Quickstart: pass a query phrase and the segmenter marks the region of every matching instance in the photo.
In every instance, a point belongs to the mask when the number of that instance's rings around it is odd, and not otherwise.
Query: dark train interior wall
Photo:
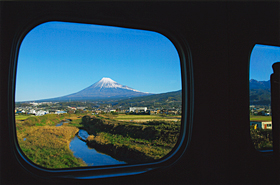
[[[280,25],[279,2],[191,2],[66,2],[2,2],[0,4],[1,63],[0,72],[1,85],[0,108],[1,120],[0,133],[0,169],[0,184],[69,184],[73,183],[90,184],[94,183],[107,184],[211,184],[215,183],[232,184],[275,184],[279,183],[279,164],[276,164],[272,156],[264,156],[255,150],[250,137],[249,128],[249,60],[250,54],[255,44],[280,45]],[[9,69],[13,54],[13,40],[24,25],[28,25],[34,21],[48,16],[50,20],[63,20],[124,26],[128,25],[143,28],[153,28],[157,30],[163,30],[178,38],[183,39],[179,43],[188,45],[191,55],[193,77],[192,81],[194,86],[193,107],[193,124],[192,135],[189,145],[181,158],[172,165],[138,175],[99,179],[76,180],[68,179],[52,179],[35,176],[18,163],[12,149],[14,144],[10,140],[11,134],[8,110],[10,106],[8,91],[10,83]]]

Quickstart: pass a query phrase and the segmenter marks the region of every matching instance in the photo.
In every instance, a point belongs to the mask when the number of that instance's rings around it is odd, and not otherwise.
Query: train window
[[[182,113],[182,94],[181,65],[179,55],[174,45],[168,38],[157,32],[137,29],[98,25],[52,21],[38,25],[25,36],[20,46],[17,65],[15,100],[15,118],[17,141],[23,155],[29,161],[41,167],[52,169],[63,169],[76,167],[97,166],[123,166],[133,164],[145,164],[161,160],[172,153],[180,137]]]
[[[256,149],[262,151],[271,151],[273,148],[272,125],[271,110],[271,97],[270,76],[273,72],[272,67],[273,63],[280,61],[280,47],[274,46],[256,44],[253,48],[250,59],[250,76],[249,80],[250,102],[250,132],[252,140]]]

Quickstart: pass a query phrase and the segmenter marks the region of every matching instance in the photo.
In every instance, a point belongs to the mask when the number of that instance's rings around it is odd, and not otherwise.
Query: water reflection
[[[79,136],[81,140],[86,141],[87,137],[88,139],[89,133],[88,135],[87,131],[83,130],[79,130],[78,136]]]
[[[108,155],[101,153],[97,152],[94,148],[89,148],[84,141],[80,140],[76,135],[71,141],[69,146],[71,150],[72,150],[75,157],[80,158],[89,166],[98,166],[111,165],[122,164],[126,164],[125,162],[117,160]]]

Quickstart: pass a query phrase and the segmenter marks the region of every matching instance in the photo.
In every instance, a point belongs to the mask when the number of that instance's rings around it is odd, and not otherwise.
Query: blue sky
[[[19,53],[16,83],[16,101],[29,101],[62,96],[77,92],[89,86],[98,81],[103,77],[108,77],[119,83],[143,92],[160,93],[181,90],[181,76],[179,56],[173,44],[164,36],[156,32],[104,26],[84,24],[57,22],[47,22],[36,27],[28,33],[21,44]]]
[[[266,81],[270,80],[270,75],[273,73],[272,64],[276,62],[280,62],[280,47],[275,46],[263,45],[257,44],[253,49],[250,58],[250,79],[254,79],[260,81]]]

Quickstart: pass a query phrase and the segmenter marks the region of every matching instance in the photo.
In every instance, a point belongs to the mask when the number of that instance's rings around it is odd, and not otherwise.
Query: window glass
[[[181,125],[182,99],[182,90],[180,61],[178,53],[171,41],[161,34],[151,31],[96,25],[59,22],[47,22],[36,27],[27,34],[21,44],[18,59],[16,82],[15,105],[15,117],[18,143],[24,155],[35,164],[48,168],[65,168],[89,166],[120,165],[146,163],[161,159],[169,153],[175,145],[178,139]]]
[[[266,150],[270,151],[273,147],[272,127],[271,108],[271,98],[270,75],[273,73],[272,66],[274,63],[280,61],[280,47],[256,44],[251,53],[250,62],[250,76],[249,80],[250,100],[250,132],[252,140],[256,149],[259,150]]]

